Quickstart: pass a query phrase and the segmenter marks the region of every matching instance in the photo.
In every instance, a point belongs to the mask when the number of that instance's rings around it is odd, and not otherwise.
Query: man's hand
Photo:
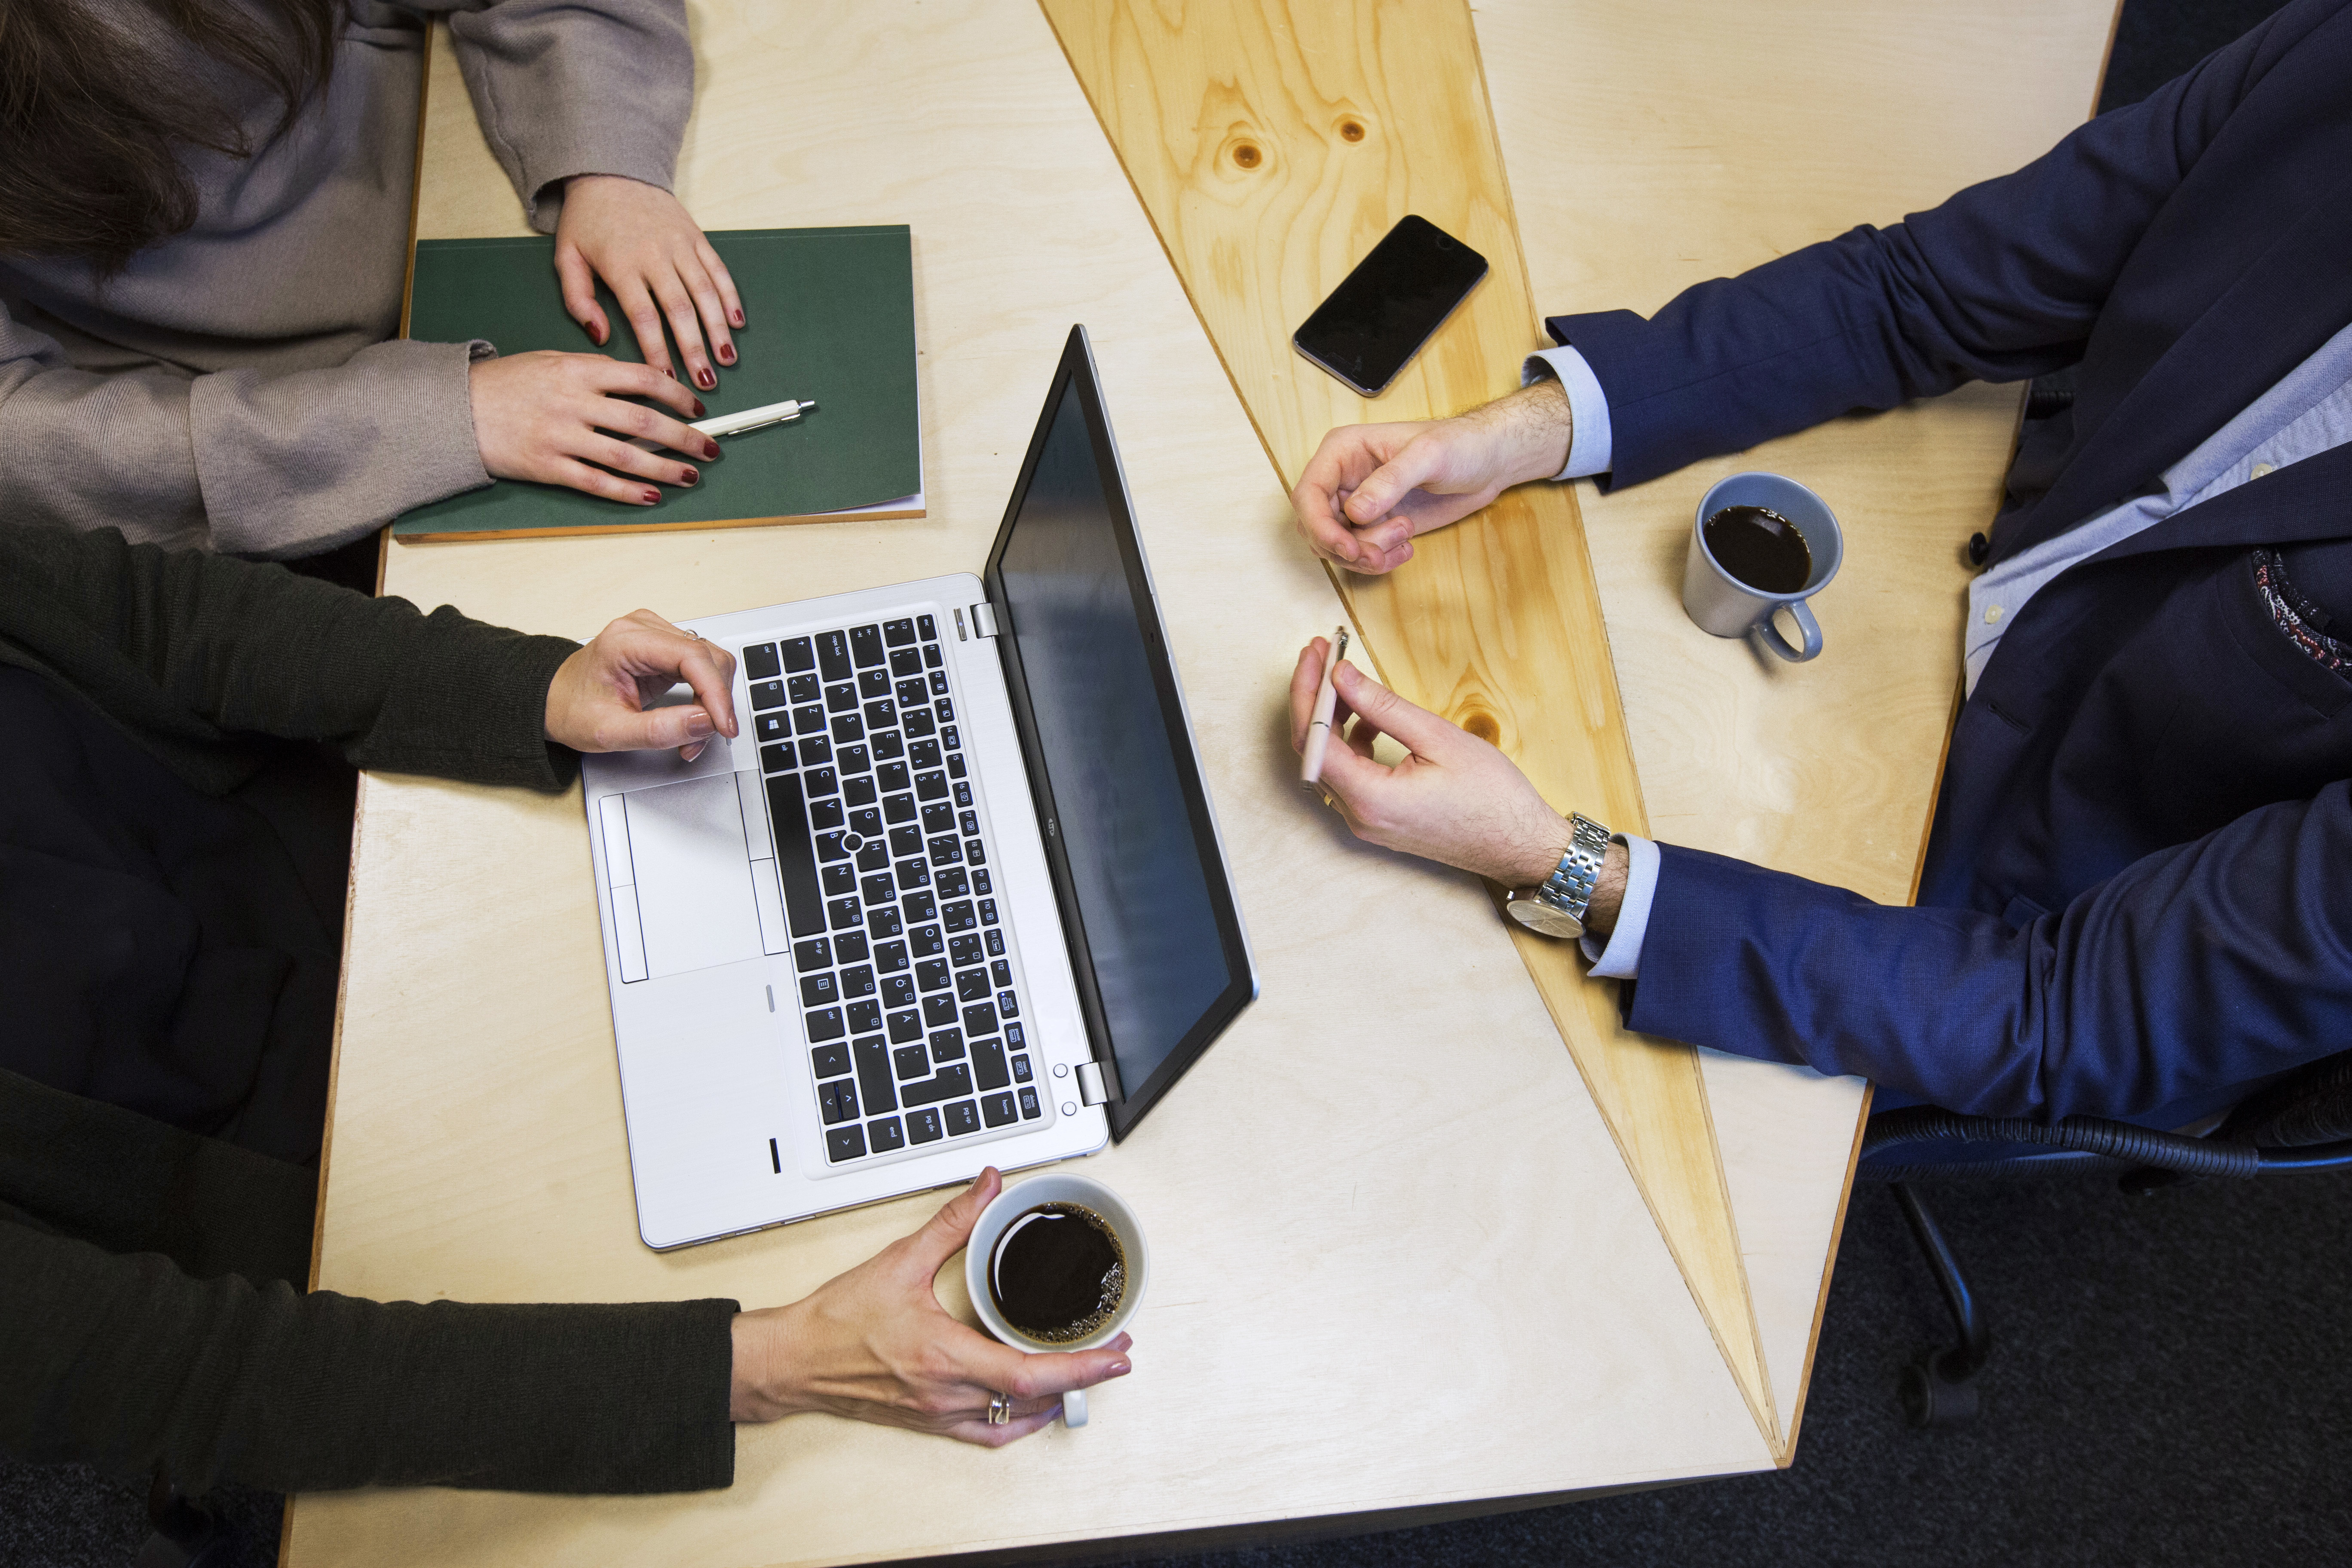
[[[1456,417],[1438,421],[1345,426],[1328,433],[1290,496],[1299,530],[1312,550],[1328,561],[1366,574],[1386,573],[1412,558],[1411,537],[1448,525],[1486,506],[1508,486],[1557,474],[1565,464],[1573,428],[1567,395],[1557,381],[1548,379]]]
[[[735,660],[731,655],[642,608],[614,621],[560,665],[547,695],[546,731],[549,738],[580,752],[606,752],[677,747],[684,762],[698,757],[714,731],[732,738],[740,731],[730,696]],[[691,687],[698,703],[647,709],[645,705],[683,680]]]
[[[1097,1351],[1029,1354],[1007,1347],[947,1315],[933,1292],[935,1274],[966,1242],[980,1214],[1003,1187],[1000,1175],[992,1168],[918,1230],[791,1306],[739,1314],[735,1321],[731,1415],[736,1421],[768,1421],[800,1411],[814,1410],[999,1447],[1036,1432],[1059,1414],[1061,1394],[1129,1373],[1130,1337],[1122,1333]],[[1013,1399],[1013,1418],[1003,1426],[987,1425],[987,1408],[999,1392]]]
[[[610,341],[612,327],[595,299],[594,281],[603,278],[632,326],[646,364],[663,376],[676,374],[664,334],[665,322],[675,338],[687,378],[707,392],[718,384],[710,360],[731,366],[737,356],[729,328],[745,325],[741,303],[728,269],[678,200],[667,190],[621,176],[589,174],[567,180],[557,226],[554,261],[566,309],[601,348]]]
[[[629,504],[651,505],[661,493],[644,481],[689,486],[699,481],[698,469],[621,438],[644,437],[672,449],[711,459],[719,456],[718,443],[682,422],[704,416],[704,405],[677,382],[654,370],[594,354],[542,351],[476,362],[470,368],[472,415],[483,467],[495,478],[525,479],[570,487]],[[674,412],[677,417],[622,399],[630,395],[650,397]],[[639,479],[619,478],[607,468]]]
[[[1571,839],[1572,830],[1513,763],[1493,745],[1392,693],[1343,659],[1334,674],[1337,700],[1321,782],[1355,834],[1367,841],[1459,867],[1507,888],[1533,888],[1552,874]],[[1293,748],[1302,752],[1329,644],[1318,637],[1302,650],[1289,692]],[[1627,852],[1613,843],[1588,910],[1587,928],[1604,934],[1612,929],[1626,878]],[[1407,749],[1409,756],[1392,767],[1373,760],[1373,739],[1385,733]]]

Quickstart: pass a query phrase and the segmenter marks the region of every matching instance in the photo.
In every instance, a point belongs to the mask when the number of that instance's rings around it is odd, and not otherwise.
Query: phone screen
[[[1364,395],[1379,395],[1488,270],[1484,257],[1421,217],[1409,215],[1398,222],[1293,335],[1297,351]]]

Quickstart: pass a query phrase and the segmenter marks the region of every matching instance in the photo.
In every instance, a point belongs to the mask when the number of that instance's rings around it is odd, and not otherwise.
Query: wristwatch
[[[1505,908],[1517,922],[1538,933],[1556,938],[1575,938],[1582,936],[1587,910],[1603,864],[1612,835],[1608,828],[1579,814],[1570,814],[1571,841],[1552,874],[1538,887],[1510,891]]]

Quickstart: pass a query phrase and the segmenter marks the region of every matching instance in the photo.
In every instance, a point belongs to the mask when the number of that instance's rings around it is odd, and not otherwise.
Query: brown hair
[[[205,84],[219,75],[173,45],[177,41],[268,89],[284,104],[281,129],[323,88],[331,73],[346,0],[0,0],[0,256],[78,256],[92,259],[103,273],[118,272],[141,247],[189,228],[198,216],[199,197],[179,155],[197,148],[241,159],[253,152],[236,104]]]

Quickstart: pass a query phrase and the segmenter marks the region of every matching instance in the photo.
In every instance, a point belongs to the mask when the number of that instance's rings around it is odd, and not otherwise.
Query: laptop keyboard
[[[829,1163],[837,1166],[917,1147],[1009,1130],[1043,1115],[1023,1020],[1022,999],[992,886],[990,838],[976,802],[934,616],[926,614],[746,646],[742,651],[795,973]]]

